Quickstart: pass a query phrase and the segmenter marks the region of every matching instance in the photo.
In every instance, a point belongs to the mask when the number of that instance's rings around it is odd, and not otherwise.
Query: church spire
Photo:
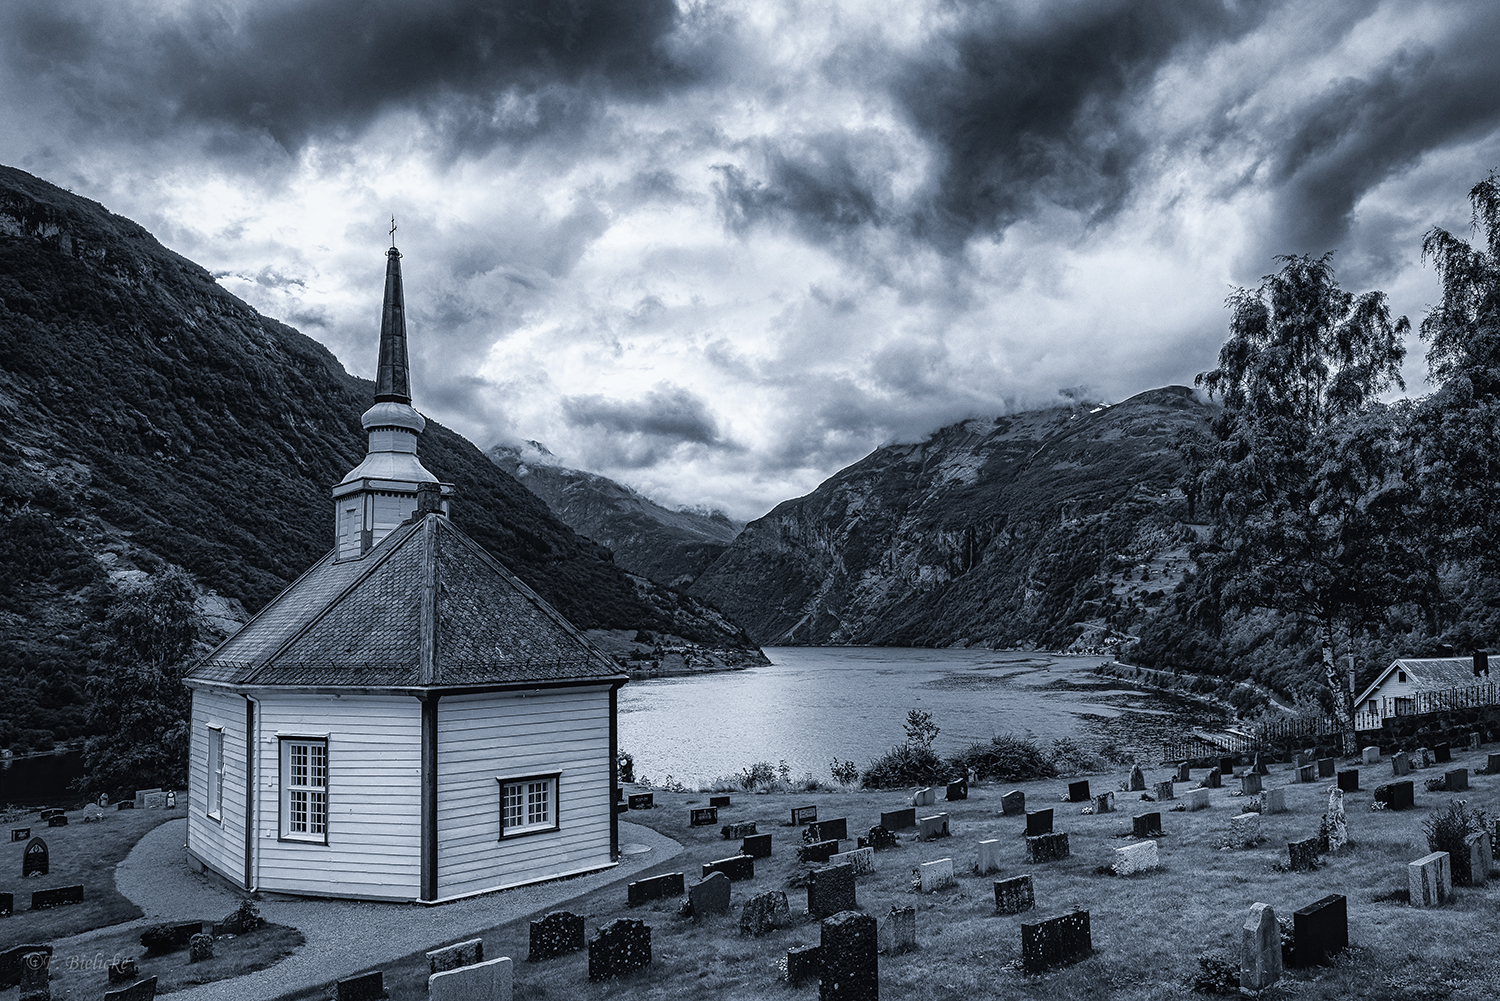
[[[394,244],[395,222],[392,216],[392,247],[386,252],[387,262],[375,398],[375,402],[411,403],[408,354],[407,350],[404,293],[400,263],[401,255]]]

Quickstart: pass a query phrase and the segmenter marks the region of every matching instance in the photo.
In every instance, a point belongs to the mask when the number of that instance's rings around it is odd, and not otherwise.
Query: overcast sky
[[[754,518],[885,442],[914,439],[953,420],[1055,403],[1072,386],[1110,402],[1210,369],[1226,330],[1225,295],[1274,269],[1273,255],[1331,250],[1346,289],[1383,288],[1415,325],[1436,294],[1434,273],[1420,264],[1420,235],[1433,224],[1468,234],[1467,190],[1500,162],[1500,3],[1140,0],[725,2],[677,0],[0,0],[0,160],[100,201],[219,275],[226,289],[328,345],[352,373],[373,374],[389,216],[396,215],[405,272],[417,407],[481,445],[536,438],[570,464],[610,475],[670,505],[703,503]],[[1424,392],[1423,346],[1413,341],[1406,373],[1411,391]]]

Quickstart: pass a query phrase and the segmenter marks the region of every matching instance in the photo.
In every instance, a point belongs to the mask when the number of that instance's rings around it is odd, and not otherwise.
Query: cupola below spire
[[[447,514],[453,485],[439,483],[417,458],[417,441],[427,422],[411,405],[404,296],[399,252],[394,245],[388,252],[376,386],[375,403],[363,416],[362,424],[368,433],[368,453],[364,460],[346,475],[332,491],[335,504],[337,559],[357,559],[380,543],[392,531],[418,511],[419,494],[438,489],[437,511]]]

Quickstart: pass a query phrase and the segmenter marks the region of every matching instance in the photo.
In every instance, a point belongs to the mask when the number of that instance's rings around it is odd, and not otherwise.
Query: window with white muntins
[[[208,728],[207,751],[207,786],[205,803],[207,817],[216,820],[222,820],[223,784],[224,763],[223,756],[224,733],[221,727],[212,725]]]
[[[327,844],[327,809],[328,765],[327,740],[322,738],[281,738],[281,835],[283,839]]]
[[[557,798],[558,774],[498,779],[500,796],[500,839],[559,829],[559,812]]]

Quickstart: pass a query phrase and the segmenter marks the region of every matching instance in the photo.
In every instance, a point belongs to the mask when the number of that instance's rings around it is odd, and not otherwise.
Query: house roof
[[[561,615],[440,513],[427,513],[396,529],[360,559],[337,561],[331,551],[188,673],[187,681],[245,686],[330,687],[466,687],[538,682],[602,682],[623,680],[623,671]]]
[[[1357,705],[1371,697],[1397,669],[1405,671],[1409,681],[1418,691],[1428,691],[1462,687],[1476,684],[1478,680],[1473,675],[1473,659],[1468,657],[1398,659],[1392,662],[1355,701]]]

